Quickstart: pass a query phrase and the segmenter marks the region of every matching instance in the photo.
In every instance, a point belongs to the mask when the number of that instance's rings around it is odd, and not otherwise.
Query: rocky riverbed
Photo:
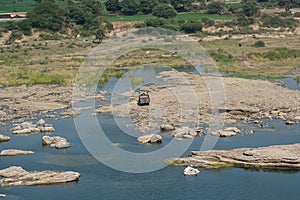
[[[300,118],[300,91],[282,87],[279,82],[272,82],[265,80],[254,80],[237,78],[213,76],[202,77],[198,75],[184,72],[178,72],[174,70],[162,72],[157,76],[167,84],[159,85],[156,84],[141,88],[148,90],[150,95],[151,101],[149,106],[137,106],[138,93],[133,91],[126,92],[122,96],[130,96],[130,103],[117,104],[110,106],[101,106],[95,111],[100,113],[111,112],[115,115],[122,117],[130,117],[137,126],[139,130],[145,133],[151,133],[152,130],[159,130],[160,125],[169,124],[179,127],[184,126],[192,126],[210,123],[210,120],[216,117],[221,117],[225,124],[244,123],[254,122],[259,124],[259,120],[264,118],[273,119],[281,119],[285,121],[289,124],[297,123]],[[226,102],[218,107],[213,107],[212,101]],[[214,83],[221,82],[217,87],[209,88],[206,83]],[[217,109],[220,114],[217,116],[212,113]],[[219,98],[225,98],[220,100]]]
[[[280,145],[264,147],[256,148],[242,148],[230,150],[222,150],[200,151],[193,151],[188,157],[184,158],[175,158],[167,160],[166,162],[171,165],[178,166],[189,166],[212,169],[216,169],[228,167],[235,167],[251,169],[279,170],[300,170],[300,144],[292,144],[290,145]]]

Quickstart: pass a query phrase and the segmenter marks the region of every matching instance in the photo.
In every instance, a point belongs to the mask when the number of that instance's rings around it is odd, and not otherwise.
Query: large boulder
[[[146,143],[161,143],[162,141],[162,137],[160,135],[156,134],[150,134],[142,136],[141,136],[136,139],[141,143],[145,144]]]
[[[13,166],[2,170],[0,170],[0,175],[4,178],[0,179],[0,185],[1,187],[10,186],[26,186],[41,185],[45,185],[63,183],[78,181],[80,174],[77,172],[69,171],[63,172],[47,171],[33,172],[29,172],[20,167]]]
[[[72,145],[67,141],[68,140],[59,136],[49,137],[51,136],[43,136],[42,140],[43,144],[43,145],[47,145],[54,148],[61,149],[70,147]]]
[[[0,134],[0,142],[3,142],[11,140],[10,139],[10,137],[5,135]]]
[[[35,153],[32,151],[28,151],[13,149],[9,149],[7,150],[3,150],[0,152],[0,156],[12,156],[25,155],[29,155]]]
[[[24,122],[20,124],[15,124],[15,126],[16,127],[12,128],[13,134],[30,134],[35,132],[50,133],[54,132],[55,130],[52,125],[53,124],[46,124],[45,120],[41,119],[35,124],[31,122]]]

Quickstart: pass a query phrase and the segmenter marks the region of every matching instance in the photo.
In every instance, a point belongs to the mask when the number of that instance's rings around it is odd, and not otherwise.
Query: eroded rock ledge
[[[166,161],[168,164],[176,166],[189,166],[205,168],[212,169],[216,169],[228,167],[252,168],[268,170],[300,170],[300,144],[293,144],[289,145],[280,145],[264,147],[256,148],[242,148],[230,150],[224,150],[198,151],[192,151],[188,157],[184,158],[173,158]]]
[[[78,181],[80,176],[81,175],[77,172],[69,171],[63,172],[47,171],[33,172],[29,172],[23,169],[22,167],[13,166],[8,168],[0,170],[0,176],[4,178],[0,178],[0,185],[1,187],[10,186],[24,186],[43,185],[56,184],[69,182]]]

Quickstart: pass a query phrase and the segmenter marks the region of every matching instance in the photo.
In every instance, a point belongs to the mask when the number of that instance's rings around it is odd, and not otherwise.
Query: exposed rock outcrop
[[[242,148],[230,150],[220,150],[202,151],[197,151],[191,152],[191,155],[185,158],[175,158],[165,161],[171,165],[180,166],[190,166],[206,168],[220,168],[229,167],[252,168],[270,170],[300,170],[300,144],[292,144],[290,145],[280,145],[264,147],[256,148]]]
[[[51,147],[59,149],[67,148],[71,146],[71,145],[67,140],[67,139],[57,136],[52,137],[48,136],[43,136],[42,141],[44,146],[45,145],[49,145]]]
[[[168,131],[175,130],[175,127],[173,125],[169,124],[165,124],[160,126],[160,131],[163,132]]]
[[[162,137],[160,135],[156,134],[149,134],[147,135],[141,136],[137,138],[138,142],[145,144],[146,143],[161,143],[162,141]]]
[[[44,185],[55,184],[71,182],[78,181],[80,176],[81,175],[77,172],[69,171],[63,172],[47,171],[33,172],[29,172],[23,169],[22,167],[13,166],[8,168],[0,170],[0,176],[2,177],[0,180],[0,185],[1,187],[10,186],[23,186]]]
[[[32,151],[28,151],[13,149],[9,149],[7,150],[3,150],[0,152],[0,156],[14,156],[23,155],[27,155],[34,154],[34,152]]]

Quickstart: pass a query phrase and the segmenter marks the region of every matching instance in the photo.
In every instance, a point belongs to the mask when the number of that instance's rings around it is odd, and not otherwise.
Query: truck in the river
[[[147,90],[140,90],[139,93],[138,101],[138,105],[142,106],[145,105],[149,105],[150,103],[150,98],[149,94]]]

